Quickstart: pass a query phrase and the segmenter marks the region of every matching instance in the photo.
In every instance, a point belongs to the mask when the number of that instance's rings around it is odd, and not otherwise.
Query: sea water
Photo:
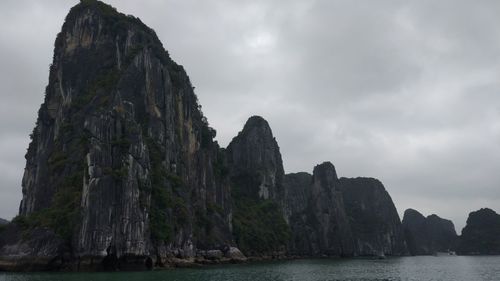
[[[113,272],[91,273],[0,273],[0,281],[61,281],[65,280],[74,281],[170,281],[223,281],[227,280],[236,281],[325,281],[347,280],[358,281],[378,280],[433,281],[500,281],[500,256],[420,256],[418,257],[409,257],[389,258],[380,260],[376,259],[312,259],[266,262],[258,262],[234,265],[207,266],[194,269],[181,269],[159,270],[144,272]]]

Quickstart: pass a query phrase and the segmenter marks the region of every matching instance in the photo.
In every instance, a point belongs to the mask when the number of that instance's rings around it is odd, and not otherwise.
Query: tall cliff
[[[292,238],[290,242],[290,251],[295,254],[300,255],[373,256],[390,255],[405,255],[407,251],[400,220],[391,198],[381,183],[377,179],[359,178],[352,179],[344,178],[338,179],[334,166],[329,161],[315,167],[312,176],[306,173],[289,174],[285,175],[285,214],[292,230]]]
[[[48,227],[67,241],[81,266],[90,266],[104,258],[137,257],[157,257],[156,263],[161,264],[163,259],[170,256],[185,257],[195,256],[197,248],[205,249],[218,248],[231,242],[231,205],[228,178],[218,169],[221,157],[218,145],[212,140],[216,132],[209,127],[201,111],[191,83],[182,66],[173,62],[153,31],[136,18],[118,13],[114,8],[97,1],[83,1],[70,11],[56,40],[48,84],[26,157],[27,162],[22,183],[23,197],[20,207],[20,218],[28,228]]]
[[[280,151],[271,129],[267,121],[259,116],[252,116],[246,122],[243,129],[230,143],[227,148],[228,164],[231,168],[231,177],[233,182],[240,187],[248,191],[248,195],[264,199],[270,199],[274,201],[280,201],[284,194],[282,183],[284,175],[283,165]]]
[[[500,255],[500,215],[488,208],[483,208],[481,209],[470,213],[466,225],[463,229],[459,241],[459,245],[456,251],[460,254],[467,255]]]
[[[288,255],[319,256],[399,255],[405,251],[400,232],[400,222],[391,199],[380,182],[370,179],[338,179],[335,167],[328,162],[315,166],[313,174],[301,173],[285,175],[280,150],[267,121],[258,116],[250,117],[240,132],[224,150],[213,140],[216,134],[204,117],[190,81],[183,68],[171,59],[154,32],[135,17],[119,13],[112,7],[95,0],[83,0],[69,12],[56,40],[48,84],[26,156],[26,166],[22,182],[22,198],[18,217],[0,231],[0,270],[58,270],[141,269],[189,263],[211,263],[246,260],[245,256],[280,257]]]
[[[339,184],[335,168],[330,162],[325,162],[314,167],[312,176],[303,173],[287,175],[286,180],[287,185],[285,189],[287,190],[285,209],[284,213],[288,215],[287,219],[292,230],[292,238],[290,244],[290,250],[294,255],[333,256],[350,256],[354,255],[352,239],[352,235],[347,215],[346,215],[342,196],[339,189]]]
[[[403,221],[403,226],[408,247],[409,250],[412,255],[429,255],[434,254],[437,252],[445,252],[455,249],[458,237],[453,224],[450,220],[443,219],[436,215],[432,215],[425,217],[417,211],[412,209],[407,209],[404,214]]]
[[[335,167],[329,161],[315,167],[312,175],[305,173],[300,173],[284,175],[284,171],[279,147],[267,122],[262,117],[254,116],[249,118],[241,132],[231,142],[226,151],[234,210],[233,222],[235,239],[238,246],[248,255],[280,255],[287,254],[303,256],[351,256],[402,255],[407,252],[400,220],[392,200],[381,183],[373,179],[338,179]]]
[[[284,219],[281,207],[283,203],[284,190],[283,183],[284,172],[280,150],[267,121],[259,116],[253,116],[248,119],[241,132],[231,141],[226,150],[227,160],[232,187],[231,194],[233,199],[234,213],[233,220],[235,241],[244,253],[250,255],[283,255],[290,235],[290,230]]]
[[[367,256],[392,255],[403,255],[407,254],[407,250],[403,230],[399,216],[392,200],[390,196],[383,185],[379,180],[371,178],[341,178],[339,184],[345,207],[346,213],[349,219],[355,247],[356,255]]]

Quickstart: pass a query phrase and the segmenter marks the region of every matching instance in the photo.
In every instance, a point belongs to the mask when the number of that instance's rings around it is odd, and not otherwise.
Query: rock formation
[[[290,242],[290,252],[296,255],[378,256],[385,255],[403,255],[407,252],[400,220],[392,200],[379,180],[362,178],[350,179],[344,178],[338,179],[333,164],[326,162],[314,168],[313,176],[306,173],[289,174],[285,176],[285,200],[284,211],[292,231],[292,238]]]
[[[32,271],[59,270],[65,269],[70,255],[70,250],[66,242],[61,236],[56,234],[51,230],[47,228],[36,228],[28,232],[23,224],[13,223],[0,230],[0,271]]]
[[[449,220],[443,219],[436,215],[432,215],[425,217],[417,211],[412,209],[407,209],[404,214],[403,221],[403,226],[408,248],[411,255],[431,255],[440,252],[447,252],[456,248],[457,236],[453,223]]]
[[[291,252],[298,255],[327,256],[350,256],[354,255],[352,240],[352,235],[347,215],[346,215],[342,196],[339,189],[339,183],[335,168],[330,162],[325,162],[314,167],[313,174],[308,184],[300,188],[293,186],[301,183],[301,180],[294,182],[293,177],[303,177],[302,181],[305,183],[306,175],[297,174],[288,176],[288,182],[293,184],[291,188],[285,188],[292,191],[286,199],[291,201],[287,203],[289,211],[284,212],[290,214],[288,220],[292,229],[293,237],[291,244]],[[301,195],[300,193],[306,193],[304,202],[295,205]]]
[[[258,116],[251,117],[225,150],[214,141],[216,131],[208,126],[190,81],[182,66],[172,61],[154,32],[137,18],[118,13],[114,8],[95,0],[82,0],[68,14],[55,43],[53,62],[50,67],[49,81],[26,156],[26,167],[22,182],[22,199],[17,217],[0,231],[0,270],[95,270],[140,269],[192,263],[213,263],[245,260],[246,256],[279,257],[290,255],[317,256],[401,255],[407,251],[401,233],[401,224],[392,200],[379,181],[372,179],[338,179],[334,166],[328,162],[315,166],[313,174],[301,173],[285,175],[279,147],[266,120]]]
[[[457,252],[464,255],[500,255],[500,215],[488,208],[483,208],[481,209],[470,213],[465,227],[463,228],[458,247]]]
[[[245,254],[272,256],[283,254],[290,235],[289,228],[284,219],[281,209],[284,191],[283,184],[284,171],[281,156],[278,145],[266,120],[259,116],[254,116],[249,118],[241,132],[228,145],[226,152],[231,182],[231,192],[234,209],[233,223],[235,239],[237,244]]]
[[[216,132],[208,126],[183,67],[172,61],[153,30],[144,25],[139,19],[119,13],[113,8],[98,1],[83,1],[71,9],[57,38],[44,102],[41,107],[26,157],[27,161],[23,181],[23,198],[20,206],[21,224],[30,229],[50,228],[71,246],[72,254],[80,267],[101,267],[105,260],[113,267],[129,263],[150,266],[154,263],[161,266],[169,257],[195,257],[198,249],[226,249],[231,243],[231,206],[228,179],[219,170],[221,158],[219,147],[213,140]]]
[[[340,190],[342,194],[346,213],[349,219],[355,247],[355,254],[363,256],[400,255],[407,254],[403,230],[399,216],[390,196],[385,189],[383,185],[379,180],[371,178],[341,178],[339,184]]]
[[[283,188],[282,183],[284,175],[283,163],[278,145],[266,120],[259,116],[251,116],[244,126],[243,130],[231,141],[227,148],[228,162],[231,172],[231,178],[233,183],[246,192],[248,196],[256,196],[256,198],[267,199],[275,201],[280,201],[283,196]]]

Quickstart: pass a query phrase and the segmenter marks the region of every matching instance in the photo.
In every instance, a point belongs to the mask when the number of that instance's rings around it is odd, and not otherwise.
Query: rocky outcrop
[[[217,143],[212,140],[216,131],[209,127],[200,109],[190,81],[182,66],[172,61],[153,31],[136,18],[118,13],[115,9],[98,1],[86,0],[72,8],[55,42],[54,57],[50,69],[49,81],[26,157],[27,161],[22,183],[23,197],[20,207],[20,215],[27,223],[24,230],[33,233],[33,241],[37,241],[39,229],[48,228],[70,245],[71,253],[82,268],[101,268],[104,264],[125,266],[129,262],[147,267],[164,264],[170,257],[195,257],[198,249],[218,249],[232,244],[229,181],[220,164],[223,157]],[[10,245],[0,249],[0,255],[8,254]]]
[[[456,248],[457,236],[453,223],[449,220],[444,219],[434,214],[426,217],[417,211],[412,209],[407,209],[404,214],[403,221],[402,223],[409,251],[413,255],[431,255],[440,252],[447,252]]]
[[[313,176],[306,173],[289,174],[285,176],[285,205],[284,211],[292,231],[292,238],[290,244],[290,252],[296,255],[356,256],[405,255],[407,251],[400,220],[391,198],[381,183],[377,179],[361,178],[350,179],[344,178],[338,179],[333,164],[326,162],[314,168]]]
[[[356,255],[365,256],[402,255],[408,254],[400,219],[393,202],[390,196],[383,185],[379,180],[371,178],[341,178],[339,182],[339,189],[343,197],[346,213],[349,219]]]
[[[248,119],[241,132],[231,141],[226,150],[227,160],[231,182],[231,194],[233,202],[233,232],[237,245],[246,255],[257,256],[284,256],[290,233],[289,228],[284,219],[282,211],[284,192],[283,183],[284,171],[279,147],[266,120],[259,116],[253,116]]]
[[[291,245],[291,252],[297,255],[330,256],[352,256],[354,252],[352,241],[352,235],[347,215],[346,215],[342,196],[339,189],[339,183],[335,168],[330,162],[325,162],[314,167],[312,178],[307,186],[300,188],[296,185],[306,182],[307,176],[303,174],[286,176],[288,177],[287,182],[293,184],[285,189],[293,191],[287,199],[290,200],[287,204],[289,211],[287,213],[291,214],[288,219],[289,220],[293,235]],[[304,196],[304,203],[295,204],[301,196]],[[300,179],[293,183],[295,177]]]
[[[466,225],[463,229],[459,241],[459,245],[457,251],[459,254],[466,255],[500,255],[500,215],[488,208],[483,208],[471,213],[470,212]]]
[[[71,258],[67,244],[62,238],[54,233],[51,229],[43,228],[39,228],[34,230],[29,233],[23,232],[20,225],[16,224],[11,224],[1,231],[0,240],[0,269],[7,271],[35,271],[58,270],[68,269],[68,263]]]
[[[251,116],[244,126],[243,130],[231,141],[227,148],[228,164],[231,170],[231,177],[233,185],[240,189],[245,191],[248,196],[256,196],[262,199],[269,199],[279,203],[282,200],[284,192],[282,184],[284,173],[283,165],[279,147],[266,120],[259,116]]]
[[[284,196],[284,200],[283,208],[285,218],[289,224],[292,216],[299,214],[304,212],[308,206],[309,202],[311,202],[311,193],[312,175],[303,171],[298,173],[285,174],[283,183],[285,192]]]
[[[284,213],[290,226],[292,235],[289,245],[289,252],[294,255],[303,256],[349,256],[353,255],[353,248],[350,229],[347,217],[345,213],[342,197],[339,192],[338,181],[337,175],[334,167],[330,162],[326,162],[315,167],[312,175],[305,173],[287,174],[284,181],[285,187],[285,196]]]
[[[316,256],[396,255],[405,252],[400,237],[400,224],[392,201],[380,182],[370,179],[338,179],[334,166],[328,162],[315,166],[313,174],[301,173],[285,175],[279,147],[266,120],[258,116],[251,117],[226,149],[221,149],[214,139],[216,131],[208,126],[190,81],[182,66],[172,61],[154,32],[137,18],[120,14],[112,7],[95,0],[83,0],[70,11],[56,40],[53,61],[50,67],[49,81],[26,156],[26,166],[22,182],[22,198],[18,217],[0,231],[0,270],[96,270],[149,269],[154,267],[185,266],[195,263],[207,264],[246,260],[246,255],[259,258],[277,258],[290,255]]]

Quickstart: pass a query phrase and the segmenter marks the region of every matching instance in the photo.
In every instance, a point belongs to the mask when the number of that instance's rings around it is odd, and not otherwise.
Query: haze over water
[[[220,266],[209,266],[199,269],[181,269],[145,272],[67,273],[0,273],[0,281],[57,281],[61,280],[76,281],[102,281],[106,280],[149,281],[223,281],[227,280],[238,281],[338,281],[342,280],[357,281],[381,280],[402,281],[497,281],[500,277],[500,256],[480,256],[476,257],[466,256],[420,256],[418,257],[410,257],[390,258],[383,260],[359,259],[314,259],[256,263]]]

